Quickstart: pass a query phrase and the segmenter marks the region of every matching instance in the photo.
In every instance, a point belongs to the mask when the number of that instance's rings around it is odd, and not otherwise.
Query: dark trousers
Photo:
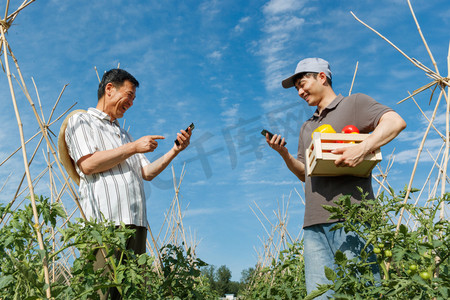
[[[139,255],[146,252],[146,248],[147,228],[139,226],[131,225],[126,225],[127,228],[135,229],[135,234],[127,240],[126,249],[129,250],[134,250],[135,254]],[[121,295],[116,288],[110,288],[104,295],[101,290],[98,291],[101,300],[107,300],[108,298],[112,300],[118,300],[122,299]],[[96,261],[94,264],[94,270],[96,270],[104,267],[106,263],[104,256],[101,250],[98,250],[96,254]],[[121,252],[116,253],[116,258],[120,259]],[[122,263],[126,264],[126,258],[124,258]]]

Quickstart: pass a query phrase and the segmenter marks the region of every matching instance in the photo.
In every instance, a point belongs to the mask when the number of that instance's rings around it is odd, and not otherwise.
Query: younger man
[[[299,96],[305,100],[309,106],[318,107],[313,115],[302,125],[299,140],[297,157],[292,156],[284,146],[284,138],[276,134],[270,139],[266,134],[266,140],[270,147],[277,151],[284,160],[287,166],[305,185],[304,247],[306,285],[308,293],[316,289],[318,284],[329,283],[324,274],[324,266],[334,269],[334,256],[337,250],[344,252],[348,258],[358,256],[364,243],[356,236],[351,233],[346,234],[344,230],[330,231],[334,224],[335,220],[328,220],[329,214],[321,205],[334,205],[334,201],[343,195],[351,195],[352,202],[361,200],[361,194],[356,187],[361,187],[373,199],[371,177],[366,178],[351,176],[317,177],[305,176],[305,151],[311,142],[311,133],[322,124],[329,124],[339,133],[345,125],[355,125],[361,133],[372,133],[368,138],[353,147],[336,149],[333,153],[342,155],[334,162],[337,167],[354,167],[363,161],[365,156],[389,142],[399,134],[406,126],[405,121],[395,112],[390,108],[377,102],[369,96],[362,94],[356,94],[346,97],[336,95],[332,87],[332,76],[328,62],[320,58],[307,58],[300,61],[293,75],[282,81],[282,87],[287,88],[295,87]],[[320,299],[325,299],[332,294],[327,293]]]

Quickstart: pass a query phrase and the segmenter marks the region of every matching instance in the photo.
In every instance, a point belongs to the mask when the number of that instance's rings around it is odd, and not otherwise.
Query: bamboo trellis
[[[423,113],[420,107],[413,97],[418,94],[424,91],[432,89],[432,91],[429,103],[431,104],[435,94],[435,89],[439,88],[440,92],[433,111],[431,118],[425,117],[428,123],[427,128],[424,133],[421,141],[407,188],[406,194],[404,200],[404,204],[409,200],[414,180],[423,149],[431,128],[434,128],[443,140],[444,151],[442,151],[441,161],[438,167],[438,175],[436,179],[436,185],[440,182],[441,188],[439,196],[441,197],[446,193],[447,171],[449,156],[450,140],[449,142],[450,122],[450,104],[447,91],[450,84],[450,46],[447,58],[448,69],[447,78],[440,75],[438,67],[433,55],[423,34],[418,21],[416,17],[412,6],[409,0],[407,0],[411,14],[417,27],[418,32],[420,36],[433,65],[434,71],[416,59],[410,57],[393,43],[377,31],[359,19],[351,12],[354,18],[379,36],[387,42],[398,51],[409,61],[415,66],[423,71],[433,81],[417,89],[406,98],[397,103],[401,103],[409,99],[413,99],[415,104],[419,109]],[[445,134],[441,134],[435,127],[434,122],[439,112],[445,116],[446,123]],[[440,208],[440,219],[444,219],[446,215],[446,207],[443,201]],[[397,221],[397,231],[403,221],[403,217],[405,210],[403,208]],[[442,98],[446,101],[445,111],[439,110],[439,106]],[[424,184],[420,195],[430,179],[430,175]],[[434,168],[438,160],[436,156],[432,169]],[[436,194],[430,194],[428,199]],[[416,199],[416,204],[420,200]]]

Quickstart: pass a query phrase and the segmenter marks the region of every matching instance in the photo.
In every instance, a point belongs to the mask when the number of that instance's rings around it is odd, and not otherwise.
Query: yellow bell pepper
[[[311,136],[312,140],[313,138],[314,132],[327,133],[336,133],[336,132],[331,125],[327,124],[323,124],[314,130]]]

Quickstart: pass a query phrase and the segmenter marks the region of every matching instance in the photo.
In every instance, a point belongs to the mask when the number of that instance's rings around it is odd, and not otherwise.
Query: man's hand
[[[335,161],[335,165],[339,167],[347,166],[354,167],[363,161],[365,156],[391,141],[393,139],[407,126],[405,122],[395,111],[389,111],[382,115],[376,128],[364,141],[352,147],[336,149],[331,152],[334,154],[341,154],[341,157]]]
[[[266,141],[270,147],[278,152],[281,156],[285,162],[289,170],[295,175],[302,181],[305,182],[305,165],[300,161],[293,157],[285,146],[285,139],[281,137],[281,135],[274,134],[270,140],[268,132],[266,134]]]
[[[149,136],[144,136],[134,142],[135,150],[136,153],[143,153],[152,152],[157,148],[158,144],[157,140],[160,139],[165,139],[165,137],[164,136],[156,135],[147,135]]]
[[[188,146],[190,142],[190,138],[192,133],[190,127],[187,133],[185,130],[181,130],[177,135],[177,140],[180,144],[178,146],[174,141],[174,146],[166,153],[155,161],[143,167],[142,170],[143,180],[152,180],[161,173],[178,154]]]
[[[190,143],[190,138],[192,134],[191,128],[188,128],[188,131],[182,130],[180,130],[180,133],[177,133],[177,140],[179,144],[178,146],[176,143],[174,143],[173,150],[175,150],[177,153],[180,152],[186,148]]]
[[[364,143],[360,143],[353,146],[343,148],[339,148],[332,151],[333,154],[341,155],[341,157],[335,160],[335,165],[338,167],[354,167],[356,166],[363,161],[365,156],[367,155],[365,150]]]
[[[272,148],[278,152],[282,155],[287,153],[288,151],[286,147],[281,145],[284,145],[285,140],[284,137],[282,139],[281,135],[274,134],[271,140],[269,137],[269,135],[270,134],[266,133],[266,141],[269,145]]]

